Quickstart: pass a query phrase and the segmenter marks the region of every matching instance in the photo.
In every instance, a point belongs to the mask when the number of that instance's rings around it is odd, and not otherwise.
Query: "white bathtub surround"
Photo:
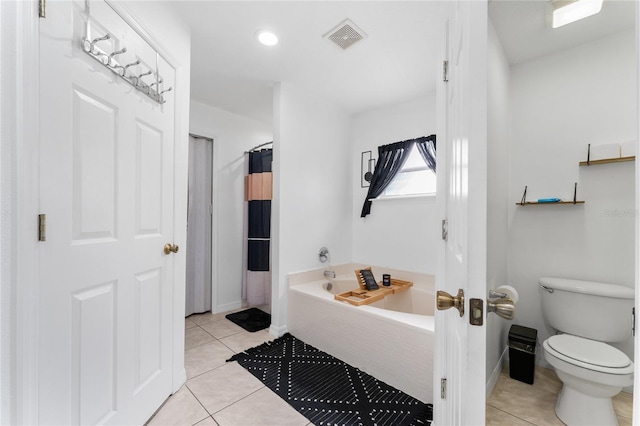
[[[330,281],[334,287],[334,293],[359,288],[354,271],[369,265],[345,264],[289,275],[288,329],[296,337],[350,364],[424,402],[432,402],[434,281],[432,276],[387,268],[372,267],[375,278],[381,282],[383,273],[389,273],[394,278],[412,281],[415,285],[406,292],[390,296],[369,306],[356,306],[334,300],[334,294],[324,289]],[[335,270],[336,279],[328,279],[323,276],[324,269]],[[422,314],[397,311],[392,309],[404,310],[408,307],[413,307]]]

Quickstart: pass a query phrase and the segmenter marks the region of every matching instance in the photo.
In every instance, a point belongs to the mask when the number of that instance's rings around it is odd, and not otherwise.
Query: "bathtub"
[[[346,267],[346,273],[337,275],[335,279],[322,278],[322,272],[317,275],[304,273],[299,276],[289,276],[288,307],[288,319],[287,326],[290,333],[302,340],[350,364],[424,402],[432,402],[434,323],[433,313],[434,301],[433,277],[422,274],[413,274],[394,270],[374,268],[374,273],[378,278],[384,273],[390,273],[394,277],[414,282],[414,286],[404,292],[387,296],[382,300],[369,305],[356,306],[334,299],[334,294],[359,288],[352,267]],[[327,290],[327,283],[331,283],[331,291]]]

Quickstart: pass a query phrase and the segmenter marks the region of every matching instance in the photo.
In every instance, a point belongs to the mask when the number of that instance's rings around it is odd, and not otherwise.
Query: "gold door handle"
[[[464,293],[463,289],[459,289],[456,297],[452,296],[444,291],[437,291],[437,310],[446,310],[453,307],[459,310],[460,316],[461,318],[464,314]]]
[[[515,316],[515,303],[509,298],[501,298],[494,300],[487,300],[487,311],[496,313],[499,316],[508,320],[513,320]]]
[[[167,256],[168,255],[171,253],[177,253],[179,250],[179,246],[177,245],[173,245],[170,243],[168,243],[164,245],[164,252]]]

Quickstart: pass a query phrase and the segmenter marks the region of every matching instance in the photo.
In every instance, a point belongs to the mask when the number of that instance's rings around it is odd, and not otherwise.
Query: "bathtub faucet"
[[[336,275],[335,271],[325,270],[324,272],[324,276],[328,278],[335,278],[336,276]]]

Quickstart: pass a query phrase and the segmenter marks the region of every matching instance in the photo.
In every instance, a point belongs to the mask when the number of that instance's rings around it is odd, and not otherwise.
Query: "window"
[[[436,174],[430,170],[414,144],[411,148],[409,156],[403,167],[382,194],[380,198],[387,198],[403,196],[430,195],[435,195],[436,191]]]

